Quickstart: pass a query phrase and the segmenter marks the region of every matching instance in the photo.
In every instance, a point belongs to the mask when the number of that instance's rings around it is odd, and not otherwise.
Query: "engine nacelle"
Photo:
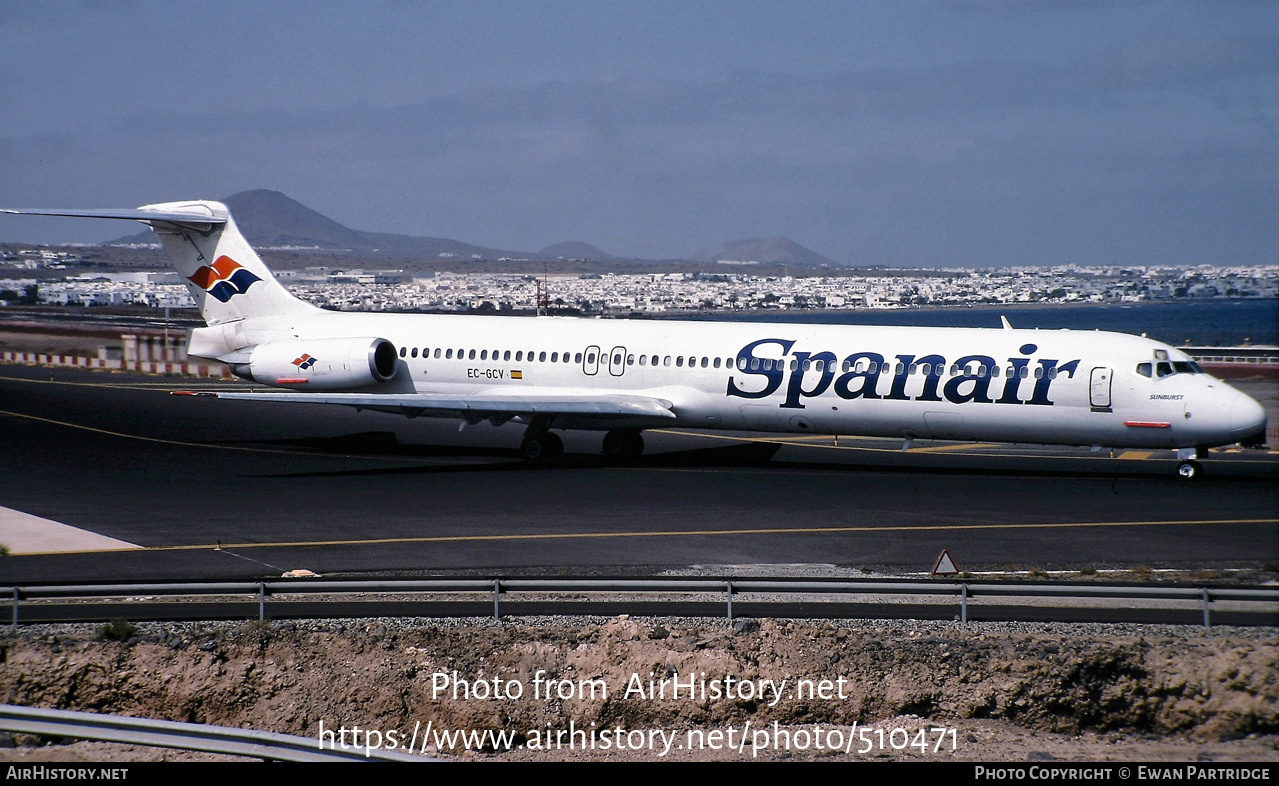
[[[300,339],[262,344],[253,348],[246,362],[230,364],[232,372],[238,376],[265,384],[328,391],[353,389],[390,381],[396,374],[398,362],[395,346],[387,339],[368,337],[352,338]]]

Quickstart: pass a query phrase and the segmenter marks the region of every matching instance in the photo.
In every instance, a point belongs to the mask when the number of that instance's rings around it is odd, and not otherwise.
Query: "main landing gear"
[[[642,455],[644,448],[642,433],[638,430],[628,429],[615,429],[607,432],[603,440],[603,453],[606,458],[613,459],[635,459]]]
[[[529,426],[522,441],[520,450],[525,461],[531,464],[544,464],[561,456],[564,451],[563,442],[558,436],[549,432],[550,418],[535,417]]]

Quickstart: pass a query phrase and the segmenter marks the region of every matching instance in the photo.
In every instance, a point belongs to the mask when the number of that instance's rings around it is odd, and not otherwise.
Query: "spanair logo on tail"
[[[309,370],[316,362],[316,358],[305,353],[291,362],[300,370]]]
[[[236,295],[245,293],[251,285],[262,280],[228,256],[223,255],[217,258],[212,266],[201,266],[188,279],[222,303],[226,303]]]

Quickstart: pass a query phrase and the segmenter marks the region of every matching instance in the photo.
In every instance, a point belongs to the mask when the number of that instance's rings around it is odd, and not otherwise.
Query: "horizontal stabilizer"
[[[92,218],[97,218],[147,221],[158,221],[201,229],[205,229],[226,224],[227,218],[191,212],[164,212],[141,209],[98,209],[82,210],[60,209],[8,209],[0,208],[0,213],[20,215],[35,215]]]

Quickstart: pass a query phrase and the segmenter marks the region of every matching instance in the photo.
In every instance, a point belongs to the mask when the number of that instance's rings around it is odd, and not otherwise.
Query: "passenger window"
[[[1162,377],[1172,375],[1174,372],[1170,363],[1166,362],[1160,362],[1156,364],[1156,373],[1158,377]]]
[[[715,357],[713,364],[713,368],[717,369],[721,368],[721,358]]]
[[[709,357],[702,357],[700,361],[700,366],[703,368],[707,368],[709,364]],[[718,366],[718,358],[716,361],[716,366]]]
[[[417,358],[418,354],[418,350],[416,347],[411,350],[410,356],[413,358]]]
[[[650,365],[655,366],[659,365],[659,356],[655,355],[651,357]]]
[[[468,359],[473,360],[476,358],[476,354],[477,350],[471,349],[468,353]]]
[[[682,367],[683,365],[683,356],[677,356],[676,359],[676,367]]]
[[[1050,368],[1048,371],[1048,379],[1056,379],[1059,371],[1055,368]]]
[[[1044,370],[1042,366],[1035,368],[1034,377],[1037,379],[1042,379]]]
[[[632,354],[627,356],[626,365],[630,366],[634,365],[635,361],[635,355]]]
[[[622,354],[614,354],[612,364],[614,366],[620,366],[622,359]]]
[[[552,352],[550,358],[550,362],[555,363],[553,362],[558,362],[558,353],[556,352]]]
[[[544,351],[539,353],[538,357],[538,361],[541,362],[545,362],[546,360],[546,351],[545,353]]]
[[[747,362],[745,357],[739,357],[737,360],[737,366],[739,370],[745,370],[747,366]]]
[[[663,360],[663,365],[669,367],[671,364],[671,360],[672,360],[671,356],[665,356]]]
[[[511,358],[511,351],[508,350],[503,353],[503,360],[508,362]]]
[[[994,378],[1000,377],[1000,368],[997,366],[992,366],[990,369],[990,376]]]
[[[581,363],[582,361],[583,355],[581,352],[577,352],[575,356],[574,362],[577,363]]]
[[[452,359],[453,355],[453,351],[451,348],[447,350],[445,355],[446,359]]]
[[[487,350],[482,350],[480,354],[480,359],[483,360],[487,360],[488,352]]]
[[[757,370],[760,364],[760,358],[752,358],[750,361],[750,367],[752,371]]]
[[[518,350],[515,354],[515,359],[517,362],[521,362],[523,358],[523,352]]]
[[[878,369],[878,365],[875,361],[871,361],[867,369],[868,373],[872,374],[877,373]]]
[[[1027,366],[1020,368],[1019,376],[1023,379],[1028,378],[1029,374],[1029,370]]]
[[[596,361],[596,356],[593,352],[587,354],[586,361],[587,365],[593,365]]]
[[[406,350],[406,348],[402,346],[399,350],[399,356],[402,358],[406,357],[407,348]]]
[[[647,356],[641,355],[639,358],[639,363],[642,367],[646,365]]]

